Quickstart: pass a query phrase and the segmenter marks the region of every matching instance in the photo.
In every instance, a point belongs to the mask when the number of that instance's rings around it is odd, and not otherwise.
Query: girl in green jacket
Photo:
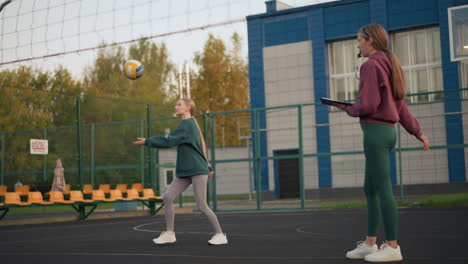
[[[167,230],[161,233],[159,237],[153,240],[157,244],[175,243],[176,241],[174,230],[174,219],[175,215],[174,211],[173,200],[191,184],[192,184],[197,205],[202,213],[206,215],[213,227],[215,235],[207,242],[212,245],[220,245],[228,243],[226,235],[222,231],[217,218],[213,211],[208,206],[206,200],[207,184],[208,178],[211,178],[213,174],[208,165],[206,151],[206,145],[199,126],[194,116],[195,110],[195,103],[190,99],[183,98],[176,103],[175,110],[176,114],[182,118],[182,121],[175,131],[166,136],[156,136],[148,138],[139,138],[132,144],[140,146],[148,146],[156,148],[168,148],[177,146],[176,178],[172,182],[163,196],[165,211],[166,224]]]

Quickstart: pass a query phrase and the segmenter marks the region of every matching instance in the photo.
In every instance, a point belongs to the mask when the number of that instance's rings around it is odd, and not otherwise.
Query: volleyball
[[[126,62],[124,66],[124,72],[127,78],[133,80],[140,78],[143,74],[144,70],[144,67],[142,63],[136,60],[130,60]]]

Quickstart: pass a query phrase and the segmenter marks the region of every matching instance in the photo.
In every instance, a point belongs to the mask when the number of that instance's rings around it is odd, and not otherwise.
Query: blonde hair
[[[207,162],[209,163],[207,154],[206,145],[203,135],[196,119],[194,116],[195,114],[196,108],[195,104],[193,100],[189,98],[182,98],[179,100],[182,100],[186,105],[190,106],[190,113],[194,120],[199,132],[200,138],[201,148]]]
[[[390,79],[393,98],[396,100],[400,100],[404,98],[406,93],[405,84],[404,74],[401,65],[396,57],[393,52],[389,50],[389,38],[387,33],[384,27],[378,24],[370,24],[361,28],[358,33],[361,37],[368,41],[372,38],[372,44],[373,48],[379,51],[384,51],[390,62],[392,67]]]

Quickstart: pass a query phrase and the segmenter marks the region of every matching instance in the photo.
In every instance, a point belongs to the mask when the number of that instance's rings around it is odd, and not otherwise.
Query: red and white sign
[[[48,140],[32,139],[30,139],[30,153],[32,154],[47,155],[48,153]]]

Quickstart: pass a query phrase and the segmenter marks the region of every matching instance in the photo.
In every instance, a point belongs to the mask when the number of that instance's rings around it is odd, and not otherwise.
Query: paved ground
[[[230,243],[225,246],[214,247],[207,244],[211,230],[204,216],[198,214],[178,215],[176,219],[177,244],[158,247],[151,242],[165,226],[163,216],[146,217],[106,220],[91,220],[79,222],[26,226],[0,227],[0,263],[45,263],[49,264],[98,263],[124,264],[129,263],[266,263],[270,264],[279,263],[365,263],[360,260],[348,260],[344,258],[345,252],[354,247],[356,241],[362,239],[365,231],[366,214],[364,209],[338,210],[243,213],[219,213],[218,216]],[[422,208],[400,209],[400,241],[405,259],[403,263],[419,264],[442,263],[468,263],[468,245],[465,240],[468,234],[468,206],[459,208]]]

